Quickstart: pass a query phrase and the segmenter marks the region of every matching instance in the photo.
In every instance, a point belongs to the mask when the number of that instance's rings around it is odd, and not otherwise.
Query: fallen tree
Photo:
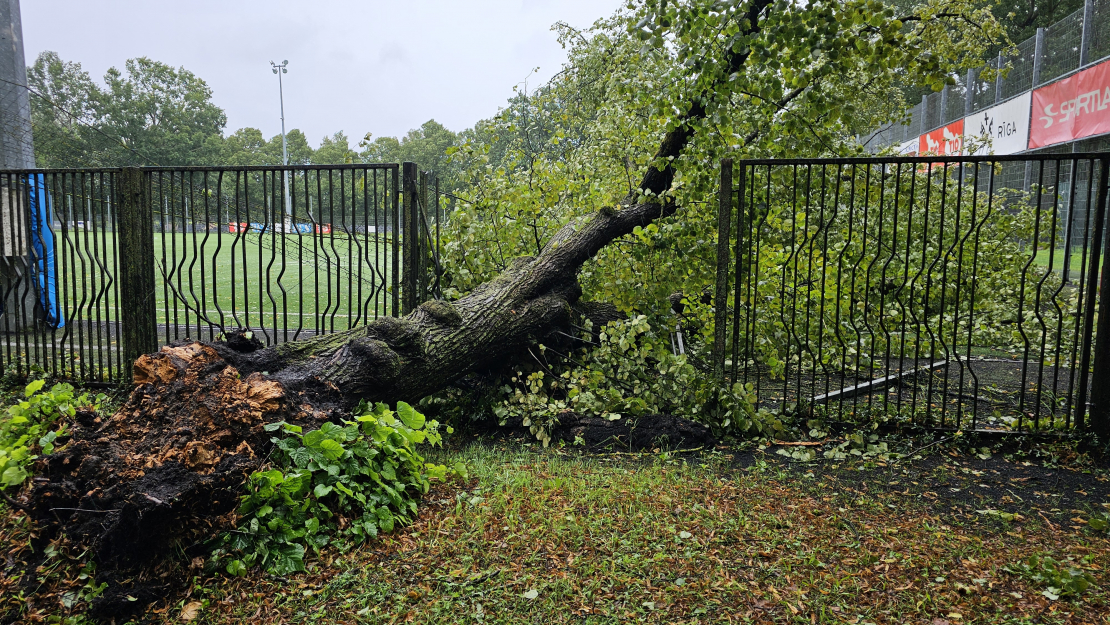
[[[105,616],[133,613],[159,597],[176,578],[165,556],[180,548],[188,556],[199,555],[205,539],[231,523],[245,477],[263,464],[271,440],[265,424],[284,421],[310,429],[345,416],[357,401],[413,401],[441,389],[470,372],[517,358],[524,348],[568,327],[582,293],[577,277],[583,265],[612,242],[677,211],[671,190],[676,176],[675,165],[710,112],[719,113],[728,105],[718,97],[744,68],[771,12],[771,0],[755,0],[729,11],[723,19],[736,27],[727,39],[713,43],[720,57],[713,67],[704,67],[661,141],[651,164],[621,208],[604,210],[572,221],[549,239],[536,256],[518,258],[502,274],[454,302],[428,301],[404,318],[383,318],[351,330],[261,349],[239,335],[223,344],[180,343],[140,358],[134,365],[134,388],[127,403],[109,418],[81,414],[64,448],[38,461],[34,483],[20,503],[41,528],[40,541],[62,534],[90,549],[102,580],[113,582],[94,607]],[[803,100],[812,83],[783,90],[761,106],[777,111]],[[852,11],[867,12],[871,4],[859,1]],[[745,137],[751,143],[762,131],[755,127]],[[840,45],[853,50],[858,46],[850,39]],[[835,14],[828,21],[839,28]]]
[[[163,557],[179,546],[191,555],[216,529],[228,526],[246,476],[260,467],[270,441],[263,425],[281,420],[311,428],[344,416],[359,399],[389,402],[418,399],[443,388],[468,372],[517,356],[522,348],[557,330],[567,330],[581,291],[576,279],[579,268],[609,242],[676,211],[674,203],[656,199],[597,214],[564,227],[535,258],[519,258],[502,275],[455,302],[429,301],[404,318],[384,318],[348,331],[259,349],[239,344],[178,344],[140,358],[133,366],[135,387],[125,405],[104,421],[85,413],[74,428],[69,445],[39,461],[26,507],[47,538],[61,533],[91,549],[102,579],[111,585],[93,607],[106,616],[136,611],[163,595],[175,579]],[[658,198],[671,186],[674,165],[647,171],[640,188],[648,198]],[[666,136],[659,157],[678,156],[692,133],[685,125]]]

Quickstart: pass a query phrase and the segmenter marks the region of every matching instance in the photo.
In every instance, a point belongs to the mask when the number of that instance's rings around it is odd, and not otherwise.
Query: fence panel
[[[20,374],[43,372],[90,382],[111,382],[127,377],[132,348],[124,354],[129,329],[149,324],[158,345],[184,339],[214,340],[226,330],[249,329],[266,345],[352,328],[379,317],[400,315],[407,292],[415,304],[438,294],[438,190],[433,173],[426,172],[424,190],[411,186],[419,219],[403,216],[401,166],[394,164],[332,166],[208,168],[138,168],[131,170],[33,170],[1,172],[3,255],[0,259],[0,334],[0,366]],[[125,246],[153,244],[153,267],[132,267],[149,261],[125,261]],[[139,189],[130,204],[124,201],[132,172]],[[135,303],[144,297],[153,300],[150,312]],[[417,251],[407,256],[402,251],[407,246]]]
[[[1109,308],[1094,286],[1105,266],[1108,155],[1078,154],[1018,157],[830,159],[736,162],[733,183],[723,186],[733,197],[735,229],[725,290],[730,326],[717,350],[729,380],[752,384],[762,406],[780,411],[810,411],[830,419],[850,421],[895,418],[926,427],[1034,431],[1087,427],[1091,384],[1092,336],[1100,307]],[[1101,383],[1110,383],[1110,371],[1101,371]]]
[[[227,327],[253,330],[266,345],[350,328],[380,316],[398,313],[394,295],[399,292],[399,263],[393,252],[400,244],[395,165],[372,166],[236,169],[161,169],[148,171],[154,221],[159,340],[166,343],[188,337],[211,340]]]
[[[4,371],[26,372],[30,369],[92,381],[107,381],[119,367],[118,343],[120,338],[118,262],[115,252],[116,217],[113,201],[118,172],[105,170],[45,172],[23,171],[0,172],[0,193],[3,197],[0,212],[0,229],[3,233],[3,255],[0,259],[0,332],[3,341],[0,358]]]

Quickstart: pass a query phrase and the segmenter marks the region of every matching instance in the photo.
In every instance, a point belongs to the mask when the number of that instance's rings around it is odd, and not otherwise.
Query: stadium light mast
[[[282,143],[283,155],[283,166],[287,167],[289,163],[288,160],[286,135],[284,119],[283,91],[282,74],[287,73],[288,60],[284,60],[280,65],[270,61],[273,73],[279,76],[279,97],[281,116]],[[287,217],[291,218],[292,213],[291,206],[291,200],[289,180],[289,173],[287,170],[283,172],[283,181],[285,201],[285,210]]]

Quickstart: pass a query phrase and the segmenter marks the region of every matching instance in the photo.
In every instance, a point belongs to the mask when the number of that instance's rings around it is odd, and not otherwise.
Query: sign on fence
[[[979,147],[970,155],[983,155],[994,154],[998,155],[1015,154],[1025,150],[1029,139],[1029,119],[1031,103],[1031,94],[1027,92],[1005,102],[985,110],[965,119],[964,128],[966,136],[975,139]]]
[[[930,154],[940,156],[961,154],[963,143],[964,120],[960,119],[947,125],[920,136],[919,154]]]
[[[1028,149],[1032,149],[1110,132],[1110,60],[1078,73],[1065,79],[1032,91],[1033,113]]]

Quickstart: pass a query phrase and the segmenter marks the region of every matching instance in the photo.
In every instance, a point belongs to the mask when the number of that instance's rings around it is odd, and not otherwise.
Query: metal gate
[[[1106,434],[1110,426],[1110,326],[1107,202],[1110,153],[973,157],[913,157],[722,161],[714,356],[717,375],[728,381],[751,384],[761,407],[851,421],[894,420],[933,428],[1018,431],[1093,430]]]

